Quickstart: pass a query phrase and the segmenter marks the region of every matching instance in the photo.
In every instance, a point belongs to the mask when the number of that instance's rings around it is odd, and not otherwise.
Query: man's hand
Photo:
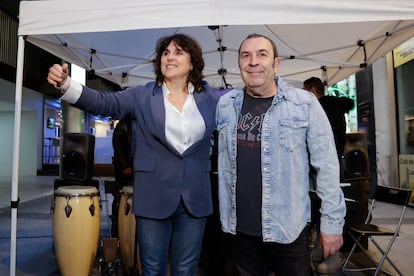
[[[320,234],[321,246],[323,250],[324,255],[324,259],[331,255],[335,254],[340,249],[343,244],[343,239],[342,235],[331,235],[321,232]]]
[[[65,83],[68,77],[68,64],[64,63],[62,66],[58,64],[54,64],[53,66],[49,68],[49,72],[48,74],[47,81],[56,88],[58,89],[62,87]]]

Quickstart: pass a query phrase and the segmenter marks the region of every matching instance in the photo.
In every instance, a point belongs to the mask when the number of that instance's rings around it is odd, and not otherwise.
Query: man
[[[303,88],[316,96],[325,112],[328,118],[333,131],[337,153],[338,161],[342,161],[346,138],[346,128],[345,113],[347,113],[353,108],[354,104],[353,100],[345,97],[325,96],[325,87],[320,78],[312,77],[304,81]],[[343,265],[338,252],[323,260],[317,267],[318,273],[332,273],[337,270]],[[315,198],[312,202],[313,206],[312,211],[314,223],[318,228],[319,222],[319,199]],[[322,261],[322,254],[320,254],[320,248],[318,244],[317,238],[315,240],[315,246],[312,253],[314,261]],[[312,168],[310,177],[314,178],[315,171]],[[317,237],[318,229],[315,229],[313,237]],[[311,184],[316,185],[316,182]],[[317,181],[311,180],[311,181],[315,182]]]
[[[111,218],[112,222],[112,227],[111,231],[112,237],[118,237],[118,215],[120,199],[120,191],[125,186],[133,186],[133,159],[132,141],[131,120],[127,119],[123,119],[118,121],[113,133],[112,142],[114,153],[112,162],[113,164],[116,187],[112,193],[113,197],[112,212]]]
[[[288,86],[281,78],[276,76],[280,61],[274,42],[261,34],[251,34],[243,41],[239,49],[239,67],[245,86],[243,90],[233,90],[222,96],[217,107],[217,127],[219,134],[218,152],[220,216],[223,230],[234,235],[232,256],[236,267],[240,275],[266,275],[270,271],[274,271],[276,275],[310,275],[310,261],[308,224],[310,220],[309,177],[309,163],[317,170],[318,187],[317,194],[322,200],[321,215],[321,243],[325,256],[335,254],[343,244],[342,233],[346,209],[343,194],[339,185],[339,166],[332,131],[325,113],[316,99],[306,91]]]
[[[345,114],[349,112],[354,106],[353,100],[346,97],[326,96],[325,95],[323,82],[318,77],[312,77],[304,81],[304,89],[314,94],[318,99],[323,108],[327,115],[331,125],[333,132],[339,160],[342,158],[345,144],[346,136],[346,127]]]

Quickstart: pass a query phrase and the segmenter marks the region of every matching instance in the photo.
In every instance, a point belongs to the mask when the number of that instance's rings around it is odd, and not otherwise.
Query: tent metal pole
[[[10,256],[10,276],[14,276],[16,272],[16,244],[17,222],[18,194],[19,161],[20,139],[21,117],[21,101],[22,97],[23,77],[24,55],[24,51],[25,41],[24,37],[20,36],[18,38],[17,69],[16,76],[15,104],[14,129],[13,161],[12,174],[11,204],[11,223]]]

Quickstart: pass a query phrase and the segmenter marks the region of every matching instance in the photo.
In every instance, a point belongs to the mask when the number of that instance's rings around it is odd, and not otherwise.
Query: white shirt
[[[191,84],[188,85],[188,94],[182,110],[181,112],[172,104],[168,101],[168,99],[170,92],[164,82],[162,87],[163,91],[165,112],[166,117],[165,128],[166,139],[170,144],[175,149],[181,154],[197,141],[202,139],[206,128],[204,120],[199,111],[193,96],[194,90],[194,86]]]

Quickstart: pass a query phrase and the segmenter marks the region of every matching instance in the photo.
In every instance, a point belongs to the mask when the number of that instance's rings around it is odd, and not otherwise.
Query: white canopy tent
[[[282,61],[279,74],[292,82],[300,82],[311,76],[319,76],[329,84],[333,84],[380,58],[401,43],[414,35],[414,2],[410,0],[299,0],[295,1],[285,0],[183,0],[179,1],[163,0],[142,1],[130,0],[65,0],[22,1],[20,6],[18,59],[17,68],[13,159],[11,241],[10,275],[15,275],[16,229],[18,186],[18,166],[24,46],[25,40],[38,46],[69,62],[76,64],[124,87],[145,83],[153,78],[152,63],[156,41],[162,36],[177,33],[189,34],[199,41],[203,49],[206,64],[204,74],[211,85],[218,87],[238,87],[243,86],[238,74],[237,53],[240,42],[251,32],[266,34],[276,42]]]
[[[202,46],[206,64],[204,74],[212,86],[241,86],[237,63],[237,53],[240,42],[250,33],[254,32],[266,34],[276,42],[282,60],[279,75],[293,81],[302,81],[311,76],[320,76],[329,84],[334,84],[382,56],[406,39],[414,35],[414,5],[412,1],[400,0],[326,1],[322,0],[282,1],[266,0],[256,1],[222,0],[218,1],[186,0],[182,1],[158,0],[147,2],[130,0],[126,1],[98,0],[88,1],[70,0],[63,5],[60,1],[35,1],[21,2],[19,35],[26,35],[28,41],[64,59],[94,72],[98,75],[116,83],[123,87],[146,83],[153,78],[152,61],[156,40],[162,36],[177,33],[185,33],[194,37]]]

